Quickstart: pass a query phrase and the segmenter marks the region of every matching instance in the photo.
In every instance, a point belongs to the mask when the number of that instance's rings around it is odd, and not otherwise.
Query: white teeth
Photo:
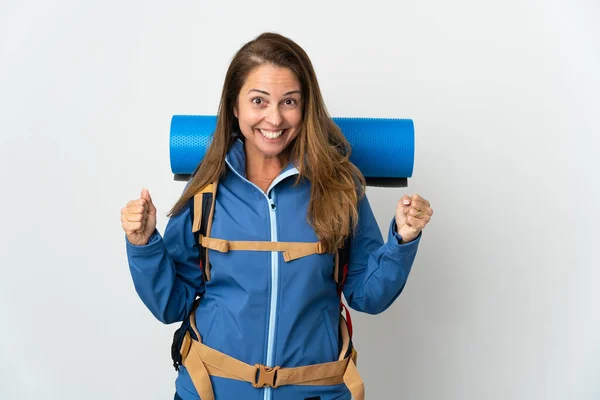
[[[282,135],[283,131],[284,130],[274,131],[269,131],[261,129],[259,129],[259,130],[264,137],[268,139],[272,140],[276,139]]]

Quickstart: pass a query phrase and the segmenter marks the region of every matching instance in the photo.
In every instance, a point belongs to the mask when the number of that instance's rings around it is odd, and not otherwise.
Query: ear
[[[234,106],[233,108],[233,112],[235,117],[238,118],[237,106]]]

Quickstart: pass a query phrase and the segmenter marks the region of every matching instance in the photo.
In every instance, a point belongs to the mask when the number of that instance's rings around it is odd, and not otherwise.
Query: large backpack
[[[284,251],[284,260],[288,261],[311,254],[323,252],[319,243],[254,242],[235,242],[212,238],[210,236],[217,192],[218,182],[207,185],[193,196],[188,202],[195,241],[200,257],[200,266],[205,282],[211,281],[211,267],[208,255],[208,249],[220,251],[243,250]],[[342,301],[342,291],[348,271],[350,253],[351,235],[345,238],[344,244],[336,253],[332,270],[332,278],[336,282],[338,294],[340,298],[340,312],[345,311],[345,318],[341,316],[340,330],[344,329],[341,324],[345,324],[351,342],[343,358],[350,356],[353,352],[354,363],[356,360],[356,352],[352,345],[352,324],[349,311]],[[174,334],[172,348],[173,365],[177,371],[182,363],[182,357],[180,351],[186,332],[190,333],[194,340],[196,335],[190,325],[190,317],[188,316]],[[200,299],[198,298],[192,308],[191,315],[195,311]],[[343,347],[340,342],[339,351]]]

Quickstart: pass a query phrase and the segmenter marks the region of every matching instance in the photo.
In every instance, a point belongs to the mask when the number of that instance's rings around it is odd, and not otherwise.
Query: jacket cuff
[[[402,237],[398,234],[396,222],[394,217],[391,222],[389,231],[388,236],[388,241],[393,247],[404,248],[408,249],[413,247],[417,247],[422,235],[422,230],[419,234],[415,239],[410,242],[402,244]]]
[[[161,247],[162,238],[160,234],[156,228],[149,239],[148,243],[144,245],[135,245],[131,243],[125,234],[126,248],[128,253],[134,255],[140,255],[152,253],[152,252]]]

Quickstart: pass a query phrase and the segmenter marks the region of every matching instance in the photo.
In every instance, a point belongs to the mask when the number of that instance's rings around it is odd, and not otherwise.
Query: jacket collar
[[[239,137],[233,144],[227,154],[225,160],[230,169],[231,169],[243,178],[247,180],[246,171],[246,158],[243,141]],[[269,190],[284,179],[291,176],[300,174],[295,165],[290,161],[287,166],[283,169],[270,185]]]

